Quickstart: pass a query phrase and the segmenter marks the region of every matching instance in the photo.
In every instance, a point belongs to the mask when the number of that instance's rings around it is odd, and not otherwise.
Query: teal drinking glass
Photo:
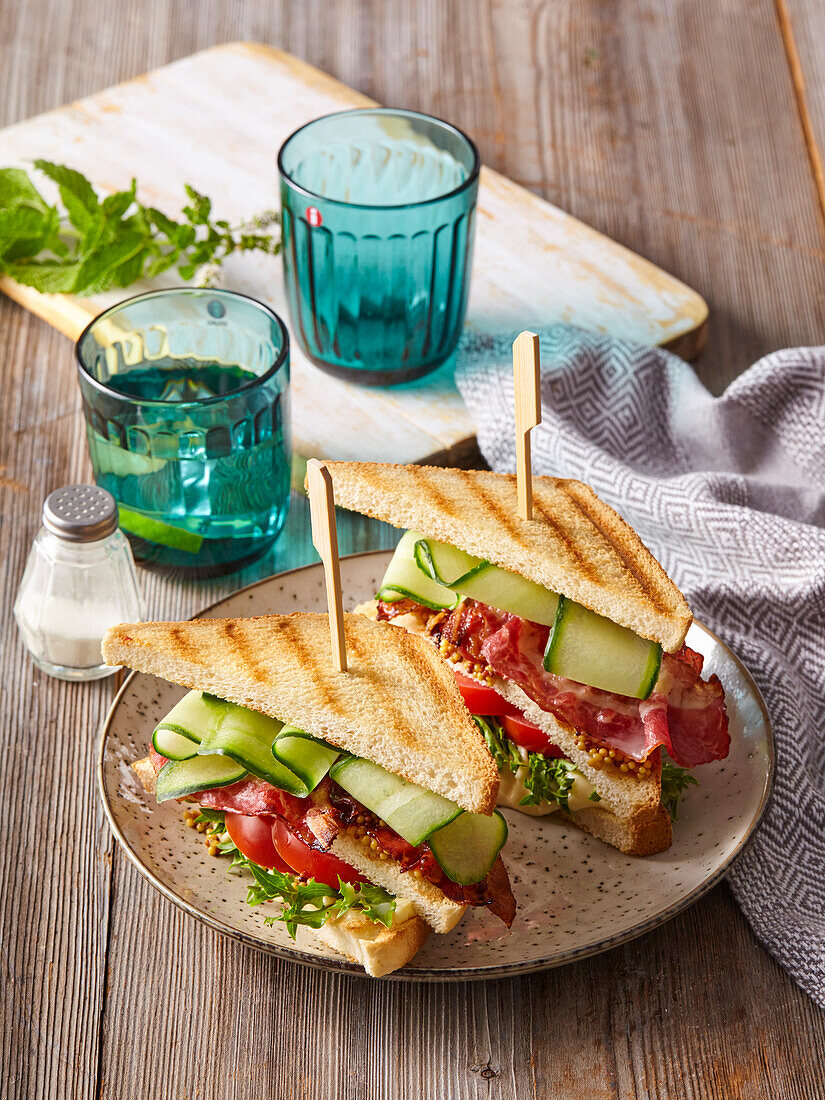
[[[228,291],[182,288],[145,293],[108,309],[92,321],[77,340],[76,351],[90,453],[96,482],[112,494],[120,508],[120,525],[129,538],[136,559],[157,570],[175,575],[206,577],[232,572],[262,555],[273,544],[285,521],[290,491],[289,344],[286,328],[274,311],[248,297]]]
[[[410,111],[364,108],[321,117],[293,133],[280,149],[278,160],[281,183],[284,274],[294,335],[310,360],[329,373],[365,383],[384,385],[408,381],[434,370],[454,352],[462,329],[468,295],[480,161],[475,146],[461,131],[442,121]]]

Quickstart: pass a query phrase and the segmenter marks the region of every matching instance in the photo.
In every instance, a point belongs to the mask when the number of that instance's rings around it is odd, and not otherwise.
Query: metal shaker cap
[[[43,525],[52,533],[62,539],[72,542],[91,542],[100,540],[112,534],[118,528],[118,508],[112,495],[101,487],[90,485],[70,485],[54,490],[46,499],[43,509]]]

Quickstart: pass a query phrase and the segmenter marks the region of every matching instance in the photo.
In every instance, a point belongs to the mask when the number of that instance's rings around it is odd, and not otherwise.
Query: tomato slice
[[[537,752],[549,757],[559,758],[565,755],[563,751],[551,741],[547,734],[538,727],[529,722],[522,716],[507,715],[502,718],[501,723],[510,740],[529,751]]]
[[[471,713],[483,716],[491,716],[518,715],[520,712],[499,695],[494,689],[471,678],[461,672],[454,669],[453,674],[466,706]]]
[[[264,868],[290,873],[291,867],[277,854],[272,837],[272,825],[276,818],[262,815],[258,816],[247,815],[231,812],[225,812],[225,827],[231,839],[241,853],[249,860]]]
[[[338,890],[338,879],[352,883],[369,881],[351,866],[330,853],[318,851],[312,848],[291,832],[284,822],[276,818],[272,824],[271,833],[272,841],[278,854],[289,866],[295,872],[316,880],[329,886],[334,890]]]
[[[527,721],[520,710],[505,700],[492,688],[477,681],[454,669],[453,674],[468,710],[475,715],[498,717],[511,740],[529,751],[538,752],[550,757],[563,757],[564,753],[549,738],[540,728]]]

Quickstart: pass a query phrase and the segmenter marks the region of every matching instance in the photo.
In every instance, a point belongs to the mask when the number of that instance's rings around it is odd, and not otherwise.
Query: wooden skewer
[[[335,518],[333,489],[331,476],[325,465],[316,459],[310,459],[307,464],[307,485],[309,497],[313,543],[324,565],[327,598],[332,648],[332,660],[334,671],[347,672],[347,660],[336,522]]]
[[[532,479],[531,456],[529,432],[541,422],[539,336],[529,331],[523,331],[513,343],[517,469],[518,512],[521,519],[532,520]]]

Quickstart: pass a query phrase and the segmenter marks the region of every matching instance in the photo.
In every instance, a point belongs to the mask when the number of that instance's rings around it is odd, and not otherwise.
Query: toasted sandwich
[[[508,876],[499,854],[507,838],[507,824],[495,808],[499,781],[496,767],[447,668],[429,642],[362,616],[344,616],[349,671],[336,674],[330,662],[330,633],[327,615],[296,614],[243,619],[123,624],[109,630],[102,646],[105,661],[158,676],[192,690],[155,727],[149,756],[133,765],[144,786],[160,800],[187,800],[188,822],[204,829],[210,852],[233,852],[234,863],[252,876],[248,902],[279,902],[278,914],[293,935],[302,924],[326,945],[363,965],[368,974],[380,976],[407,964],[432,930],[443,934],[453,928],[469,906],[488,908],[510,926],[516,910]]]
[[[375,600],[357,610],[430,639],[453,667],[468,707],[475,715],[502,774],[499,801],[534,814],[561,810],[576,825],[629,854],[646,855],[666,849],[672,841],[671,816],[695,766],[726,757],[730,743],[723,688],[717,677],[702,678],[702,657],[684,644],[693,617],[682,594],[625,521],[580,481],[543,477],[533,478],[533,519],[518,516],[516,478],[507,474],[369,463],[329,462],[337,504],[405,529]]]

